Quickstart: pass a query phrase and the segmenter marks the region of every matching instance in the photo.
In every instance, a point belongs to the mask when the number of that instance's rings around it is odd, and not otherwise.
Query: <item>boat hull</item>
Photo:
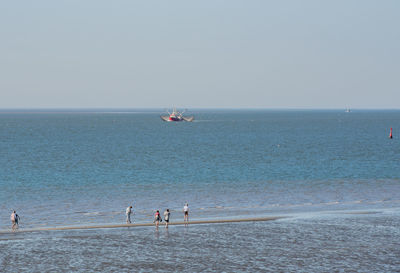
[[[160,116],[160,117],[163,121],[170,122],[180,122],[182,121],[191,122],[195,119],[194,118],[193,116],[189,117],[175,118],[177,117],[173,118],[169,117],[171,116]]]

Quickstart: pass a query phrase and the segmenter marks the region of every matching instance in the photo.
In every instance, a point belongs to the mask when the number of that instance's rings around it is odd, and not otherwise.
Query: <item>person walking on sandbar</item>
[[[14,232],[17,228],[18,230],[19,225],[19,221],[20,217],[19,216],[16,212],[15,210],[14,210],[10,217],[10,219],[12,223],[12,229]]]
[[[130,219],[132,212],[132,206],[129,206],[126,210],[126,223],[129,224],[131,223],[131,217]]]
[[[189,212],[188,203],[186,203],[183,208],[184,216],[184,222],[187,223],[189,222]]]
[[[162,220],[159,210],[157,210],[155,214],[155,217],[153,223],[157,224],[156,225],[157,230],[158,229],[159,223],[163,221]]]
[[[170,217],[170,212],[168,208],[164,213],[165,227],[168,228],[168,225]]]

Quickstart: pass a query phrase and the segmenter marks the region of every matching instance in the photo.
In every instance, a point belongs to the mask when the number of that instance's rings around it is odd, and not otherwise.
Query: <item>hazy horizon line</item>
[[[1,108],[0,106],[0,112],[13,112],[20,111],[25,112],[29,111],[36,112],[42,111],[47,112],[59,112],[63,111],[68,112],[78,112],[76,111],[93,112],[104,111],[108,112],[119,111],[117,112],[126,111],[164,111],[172,109],[174,107],[19,107]],[[347,107],[339,108],[335,108],[301,107],[192,107],[175,107],[179,110],[193,111],[194,110],[218,110],[245,110],[272,111],[276,110],[285,111],[311,111],[315,110],[320,111],[338,111],[350,109],[348,110],[353,111],[396,111],[400,110],[400,108],[345,108]]]

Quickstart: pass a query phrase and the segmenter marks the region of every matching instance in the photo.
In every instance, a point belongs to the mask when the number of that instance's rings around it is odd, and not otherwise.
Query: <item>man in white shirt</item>
[[[169,220],[170,216],[170,212],[168,208],[164,213],[164,218],[165,224],[166,226],[164,227],[168,228]]]
[[[126,210],[126,221],[127,225],[129,223],[130,225],[131,221],[130,216],[131,216],[132,210],[132,206],[129,206]]]
[[[186,222],[186,224],[189,220],[189,212],[188,203],[186,203],[183,208],[184,216],[184,222]]]

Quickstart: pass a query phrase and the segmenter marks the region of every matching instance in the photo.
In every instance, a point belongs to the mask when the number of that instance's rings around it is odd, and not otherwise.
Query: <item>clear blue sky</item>
[[[188,108],[206,107],[253,108],[400,108],[400,1],[395,0],[291,1],[237,1],[233,0],[187,1],[71,1],[3,1],[0,10],[0,108],[68,108],[169,107],[173,105]]]

